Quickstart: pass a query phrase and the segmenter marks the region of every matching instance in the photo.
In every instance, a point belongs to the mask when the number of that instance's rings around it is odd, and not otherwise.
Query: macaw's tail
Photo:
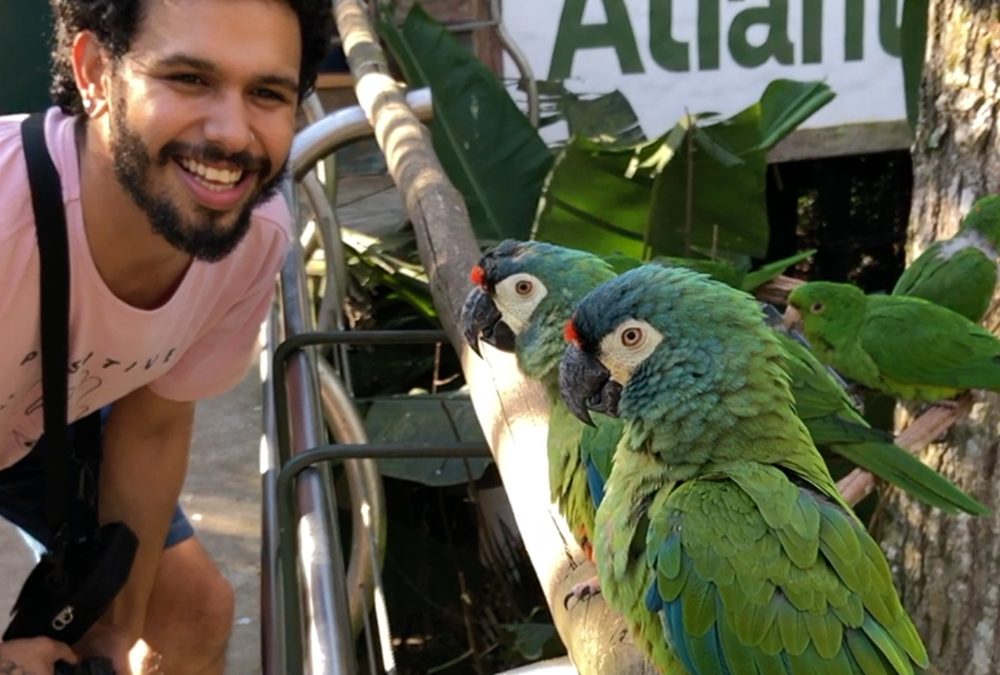
[[[978,516],[986,515],[991,512],[986,506],[967,494],[950,480],[928,466],[904,449],[892,443],[866,442],[867,443],[838,444],[829,448],[861,468],[899,488],[918,500],[952,514],[963,512]]]

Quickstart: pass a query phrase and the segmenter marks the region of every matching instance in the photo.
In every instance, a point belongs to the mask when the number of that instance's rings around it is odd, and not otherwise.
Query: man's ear
[[[73,72],[85,113],[90,117],[97,117],[107,109],[107,88],[112,66],[111,57],[91,31],[82,31],[74,37],[72,56]]]

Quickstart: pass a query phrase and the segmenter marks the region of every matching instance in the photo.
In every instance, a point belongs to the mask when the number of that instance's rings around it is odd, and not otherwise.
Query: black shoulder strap
[[[46,521],[53,535],[59,530],[68,511],[71,492],[69,462],[57,460],[69,445],[67,426],[67,386],[69,303],[69,254],[60,178],[47,150],[44,131],[45,113],[34,113],[24,120],[21,129],[31,191],[39,249],[40,271],[41,338],[44,434],[51,448],[55,449],[46,465]]]
[[[99,415],[93,412],[76,432],[81,438],[70,439],[67,426],[67,389],[70,286],[68,240],[60,178],[47,150],[44,131],[45,113],[34,113],[24,120],[21,129],[35,218],[40,260],[40,299],[44,434],[50,449],[46,462],[46,523],[54,539],[50,546],[58,551],[64,546],[71,530],[84,531],[96,526],[96,503],[93,509],[70,509],[74,499],[89,501],[85,493],[96,489],[96,477],[93,470],[87,471],[86,466],[99,462]],[[74,445],[84,452],[74,454]],[[80,485],[74,485],[74,473]],[[85,490],[82,481],[89,483]]]

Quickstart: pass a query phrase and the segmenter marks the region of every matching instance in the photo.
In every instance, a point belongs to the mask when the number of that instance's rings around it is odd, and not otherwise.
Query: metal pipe
[[[457,442],[449,444],[441,444],[418,442],[383,442],[379,443],[347,444],[331,444],[315,447],[310,450],[297,454],[281,468],[278,478],[279,497],[283,492],[290,494],[293,479],[318,463],[339,460],[363,458],[376,459],[407,459],[418,458],[437,459],[483,457],[491,457],[490,448],[483,442]]]
[[[278,578],[278,525],[276,501],[278,467],[276,425],[270,364],[273,362],[273,351],[280,342],[280,313],[276,302],[272,307],[265,329],[265,345],[261,356],[262,410],[263,429],[260,452],[260,466],[262,478],[261,552],[262,560],[260,593],[261,623],[261,662],[264,675],[281,675],[285,662],[285,645],[283,627],[284,608],[281,599],[281,588]]]
[[[317,175],[324,187],[328,203],[336,204],[336,158],[330,153],[317,167]],[[323,118],[326,113],[322,105],[320,98],[317,93],[313,92],[303,100],[301,107],[306,123],[311,124]],[[324,176],[318,176],[320,166]]]
[[[294,180],[299,181],[308,173],[319,160],[351,142],[372,136],[372,129],[362,108],[357,105],[332,112],[297,133],[292,145],[288,166]],[[429,88],[422,88],[406,93],[406,103],[420,120],[426,122],[432,118],[432,100]]]
[[[339,225],[334,211],[321,185],[313,172],[308,172],[300,183],[314,215],[323,245],[326,268],[326,286],[319,314],[319,328],[324,329],[343,329],[343,306],[346,298],[347,286],[347,269],[342,263],[345,258]]]
[[[344,460],[343,466],[352,504],[351,545],[346,585],[348,590],[349,609],[353,634],[357,636],[364,626],[364,616],[372,604],[368,600],[385,556],[387,523],[385,502],[381,476],[376,461],[369,459]],[[335,439],[341,443],[363,444],[368,441],[367,432],[351,396],[341,381],[327,363],[319,361],[319,372],[321,400],[324,415]],[[371,526],[374,536],[368,536],[366,531]],[[365,518],[362,510],[367,508],[369,517]]]
[[[290,495],[284,500],[279,490],[278,507],[280,534],[279,547],[285,614],[286,673],[303,673],[302,617],[296,571],[301,572],[310,626],[308,637],[308,658],[311,672],[333,675],[352,675],[357,672],[354,649],[346,648],[354,643],[350,628],[344,567],[341,551],[339,527],[331,511],[333,488],[328,476],[313,468],[298,477],[295,494],[299,517],[294,518]],[[287,366],[287,378],[275,379],[275,401],[289,397],[298,404],[277,409],[278,455],[284,465],[297,454],[320,445],[323,434],[318,403],[319,399],[312,354],[303,351],[290,356]],[[311,317],[305,288],[304,267],[298,242],[293,240],[292,249],[281,272],[281,285],[284,304],[285,335],[292,336],[308,331]]]

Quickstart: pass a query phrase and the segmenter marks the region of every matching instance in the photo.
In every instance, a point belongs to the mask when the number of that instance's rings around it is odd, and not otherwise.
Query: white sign
[[[573,93],[600,94],[619,89],[632,104],[647,137],[656,137],[672,127],[684,113],[713,112],[730,115],[756,102],[770,81],[781,78],[826,81],[837,97],[801,126],[811,128],[906,119],[899,45],[899,28],[902,0],[508,0],[504,5],[503,22],[528,58],[538,80],[562,80]],[[505,76],[518,77],[517,68],[505,57]]]

